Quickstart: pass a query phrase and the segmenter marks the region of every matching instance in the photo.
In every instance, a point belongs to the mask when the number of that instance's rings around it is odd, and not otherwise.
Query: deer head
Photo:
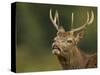
[[[50,8],[50,12],[49,16],[50,14],[50,19],[57,31],[56,38],[55,36],[54,41],[52,45],[52,49],[53,49],[52,53],[56,55],[62,55],[66,52],[70,52],[70,51],[74,49],[72,48],[75,48],[80,40],[82,38],[83,38],[85,28],[89,25],[92,24],[92,23],[94,19],[94,14],[92,10],[91,12],[91,18],[88,11],[87,14],[87,18],[85,23],[79,27],[74,29],[72,27],[73,25],[74,13],[72,13],[71,21],[72,20],[71,26],[71,30],[66,32],[64,28],[62,27],[64,26],[60,26],[59,23],[59,16],[58,11],[56,11],[54,17],[52,15],[52,11]]]

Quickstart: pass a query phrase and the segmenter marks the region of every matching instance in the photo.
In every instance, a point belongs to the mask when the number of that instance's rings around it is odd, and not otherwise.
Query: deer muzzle
[[[60,47],[55,44],[53,44],[52,47],[53,50],[52,51],[53,54],[56,55],[60,55],[61,54],[61,50]]]

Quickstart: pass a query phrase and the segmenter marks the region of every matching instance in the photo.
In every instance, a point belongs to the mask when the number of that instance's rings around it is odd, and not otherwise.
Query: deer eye
[[[57,35],[62,36],[64,34],[62,32],[58,32]]]
[[[68,43],[72,43],[72,40],[67,40]]]
[[[56,34],[62,37],[66,37],[66,33],[59,32]]]

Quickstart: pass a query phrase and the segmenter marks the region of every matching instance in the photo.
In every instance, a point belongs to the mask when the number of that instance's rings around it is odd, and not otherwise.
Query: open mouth
[[[61,50],[57,45],[53,45],[52,50],[53,48],[52,53],[55,55],[60,55],[61,51]]]

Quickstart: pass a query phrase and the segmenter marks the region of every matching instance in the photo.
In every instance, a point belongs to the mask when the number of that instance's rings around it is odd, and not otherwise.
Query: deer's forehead
[[[74,38],[73,34],[72,34],[69,32],[59,32],[57,33],[57,37],[61,38],[59,37],[69,39],[70,37],[70,39]]]
[[[69,32],[57,32],[57,35],[62,36],[71,36],[73,35]]]

